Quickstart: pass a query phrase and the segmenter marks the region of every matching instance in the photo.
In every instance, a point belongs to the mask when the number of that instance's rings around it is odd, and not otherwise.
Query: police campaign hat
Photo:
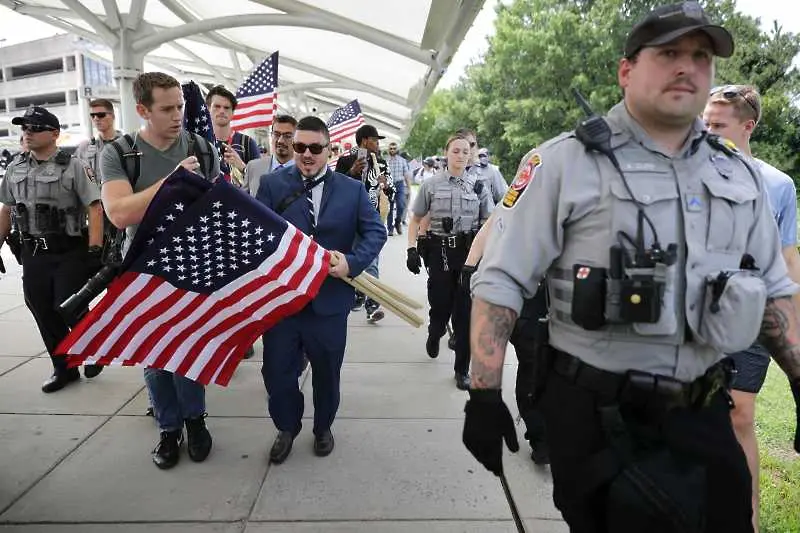
[[[358,128],[355,134],[357,144],[361,144],[360,143],[362,139],[370,137],[380,139],[385,139],[385,137],[380,135],[377,130],[374,126],[365,124]]]
[[[693,31],[701,31],[709,37],[713,44],[715,55],[725,58],[730,57],[734,50],[734,43],[732,35],[724,28],[711,22],[697,1],[687,1],[682,3],[660,6],[649,13],[633,27],[627,38],[624,49],[625,57],[631,58],[644,47],[665,45]]]
[[[26,110],[23,116],[19,116],[12,119],[12,125],[38,125],[49,126],[56,130],[60,129],[60,123],[58,118],[43,107],[33,106]]]

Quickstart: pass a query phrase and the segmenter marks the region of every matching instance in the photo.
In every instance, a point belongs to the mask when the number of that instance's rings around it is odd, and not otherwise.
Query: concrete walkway
[[[460,532],[491,533],[516,531],[499,480],[478,464],[460,443],[466,394],[454,388],[453,355],[442,341],[442,356],[432,361],[424,352],[425,328],[415,330],[391,314],[378,325],[367,325],[363,311],[350,316],[348,347],[342,378],[342,403],[333,428],[337,445],[331,457],[320,459],[312,454],[311,419],[307,420],[289,459],[282,465],[269,466],[266,456],[276,431],[265,413],[265,394],[260,373],[260,343],[256,358],[242,363],[228,388],[209,386],[207,393],[208,423],[215,445],[207,462],[196,464],[184,452],[177,468],[160,472],[149,459],[159,434],[152,418],[144,417],[147,400],[140,369],[111,367],[94,380],[86,379],[50,396],[40,392],[40,384],[50,373],[50,362],[22,297],[20,269],[4,247],[3,258],[10,273],[0,276],[0,532],[93,533],[151,532],[155,533],[408,532]],[[518,426],[522,449],[517,455],[507,454],[505,465],[512,491],[530,532],[568,532],[552,504],[549,471],[534,466]],[[382,280],[424,302],[425,276],[411,276],[405,269],[405,235],[391,237],[382,255]],[[509,353],[504,394],[514,415],[513,390],[516,359]],[[312,414],[310,378],[303,376],[307,418]]]

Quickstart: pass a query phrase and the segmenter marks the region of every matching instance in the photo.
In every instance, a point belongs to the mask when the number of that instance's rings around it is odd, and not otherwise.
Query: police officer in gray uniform
[[[88,166],[90,179],[99,187],[101,186],[99,174],[100,156],[104,147],[122,135],[120,131],[115,129],[114,125],[115,119],[113,106],[112,102],[106,99],[94,99],[89,102],[90,116],[97,135],[80,143],[76,149],[74,156]]]
[[[800,379],[799,325],[790,296],[796,292],[780,254],[780,240],[760,177],[740,154],[706,132],[698,118],[713,80],[714,56],[731,57],[734,39],[723,27],[712,25],[696,1],[657,8],[636,25],[628,36],[617,74],[625,97],[603,120],[594,115],[573,131],[543,144],[528,155],[497,211],[486,253],[472,282],[472,389],[466,406],[463,439],[467,448],[491,471],[502,475],[502,441],[514,452],[519,448],[512,418],[500,395],[505,348],[524,299],[533,295],[541,278],[547,273],[550,301],[550,348],[544,354],[549,367],[540,406],[546,423],[556,504],[573,533],[630,531],[665,532],[752,532],[750,473],[731,426],[728,388],[731,371],[723,354],[747,347],[758,335],[793,381]]]
[[[54,356],[56,348],[69,331],[67,324],[57,311],[58,305],[80,289],[99,267],[102,239],[102,215],[99,189],[91,184],[83,164],[57,148],[56,143],[60,130],[59,119],[44,108],[32,106],[23,116],[14,118],[11,123],[22,126],[24,139],[29,151],[16,157],[9,167],[0,189],[0,243],[4,242],[13,223],[21,235],[22,244],[23,290],[26,304],[34,317],[53,364],[54,373],[41,387],[44,393],[57,391],[79,378],[78,368],[67,369],[66,358]],[[95,377],[103,367],[88,364],[84,370],[87,377]]]
[[[421,219],[430,213],[431,233],[427,241],[428,297],[430,305],[430,319],[426,350],[431,359],[439,356],[439,340],[445,333],[447,323],[451,316],[456,340],[455,379],[458,388],[464,390],[469,388],[469,349],[468,328],[470,301],[467,287],[461,283],[463,266],[473,238],[482,224],[488,219],[491,211],[491,202],[488,191],[465,171],[470,157],[470,144],[464,137],[454,136],[449,139],[446,148],[448,170],[428,179],[421,185],[412,208],[412,218],[409,224],[408,236],[407,267],[412,273],[419,274],[421,266],[421,259],[417,247],[417,236]]]
[[[473,130],[466,128],[462,128],[456,131],[456,135],[463,136],[470,143],[470,158],[467,169],[468,174],[472,175],[475,179],[483,184],[482,186],[489,191],[489,195],[494,205],[499,203],[506,191],[508,187],[506,182],[498,168],[488,162],[488,150],[484,148],[479,150],[477,136]],[[485,150],[486,156],[485,160],[480,157],[481,150]]]

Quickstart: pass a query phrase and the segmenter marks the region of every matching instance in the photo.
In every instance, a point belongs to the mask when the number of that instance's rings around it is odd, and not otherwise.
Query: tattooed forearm
[[[768,300],[763,318],[759,340],[772,356],[785,373],[792,379],[800,379],[800,323],[797,316],[797,312],[790,296]]]
[[[476,297],[473,302],[472,309],[470,335],[471,359],[471,376],[472,388],[481,389],[493,388],[497,389],[501,387],[502,374],[506,347],[517,317],[516,313],[508,308],[491,304]]]

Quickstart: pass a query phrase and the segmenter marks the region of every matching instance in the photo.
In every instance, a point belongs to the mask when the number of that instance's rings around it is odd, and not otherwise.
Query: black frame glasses
[[[271,136],[275,139],[279,139],[284,138],[282,139],[287,140],[291,141],[293,139],[294,133],[292,132],[283,132],[285,133],[277,132],[273,131],[272,133],[271,131]]]
[[[723,86],[719,86],[714,88],[710,91],[709,96],[720,95],[727,100],[732,100],[738,97],[744,99],[754,112],[756,116],[756,122],[760,117],[760,109],[746,96],[744,87],[737,85],[727,85]]]
[[[57,128],[45,125],[39,124],[23,124],[20,129],[24,132],[40,133],[47,131],[57,131]]]
[[[305,154],[306,150],[309,150],[313,155],[317,155],[321,154],[324,149],[329,146],[329,143],[323,144],[316,143],[308,144],[303,143],[299,142],[293,142],[292,145],[294,152],[300,154]]]
[[[97,118],[102,119],[107,118],[105,117],[109,115],[112,113],[106,112],[90,112],[90,116],[92,119]]]

